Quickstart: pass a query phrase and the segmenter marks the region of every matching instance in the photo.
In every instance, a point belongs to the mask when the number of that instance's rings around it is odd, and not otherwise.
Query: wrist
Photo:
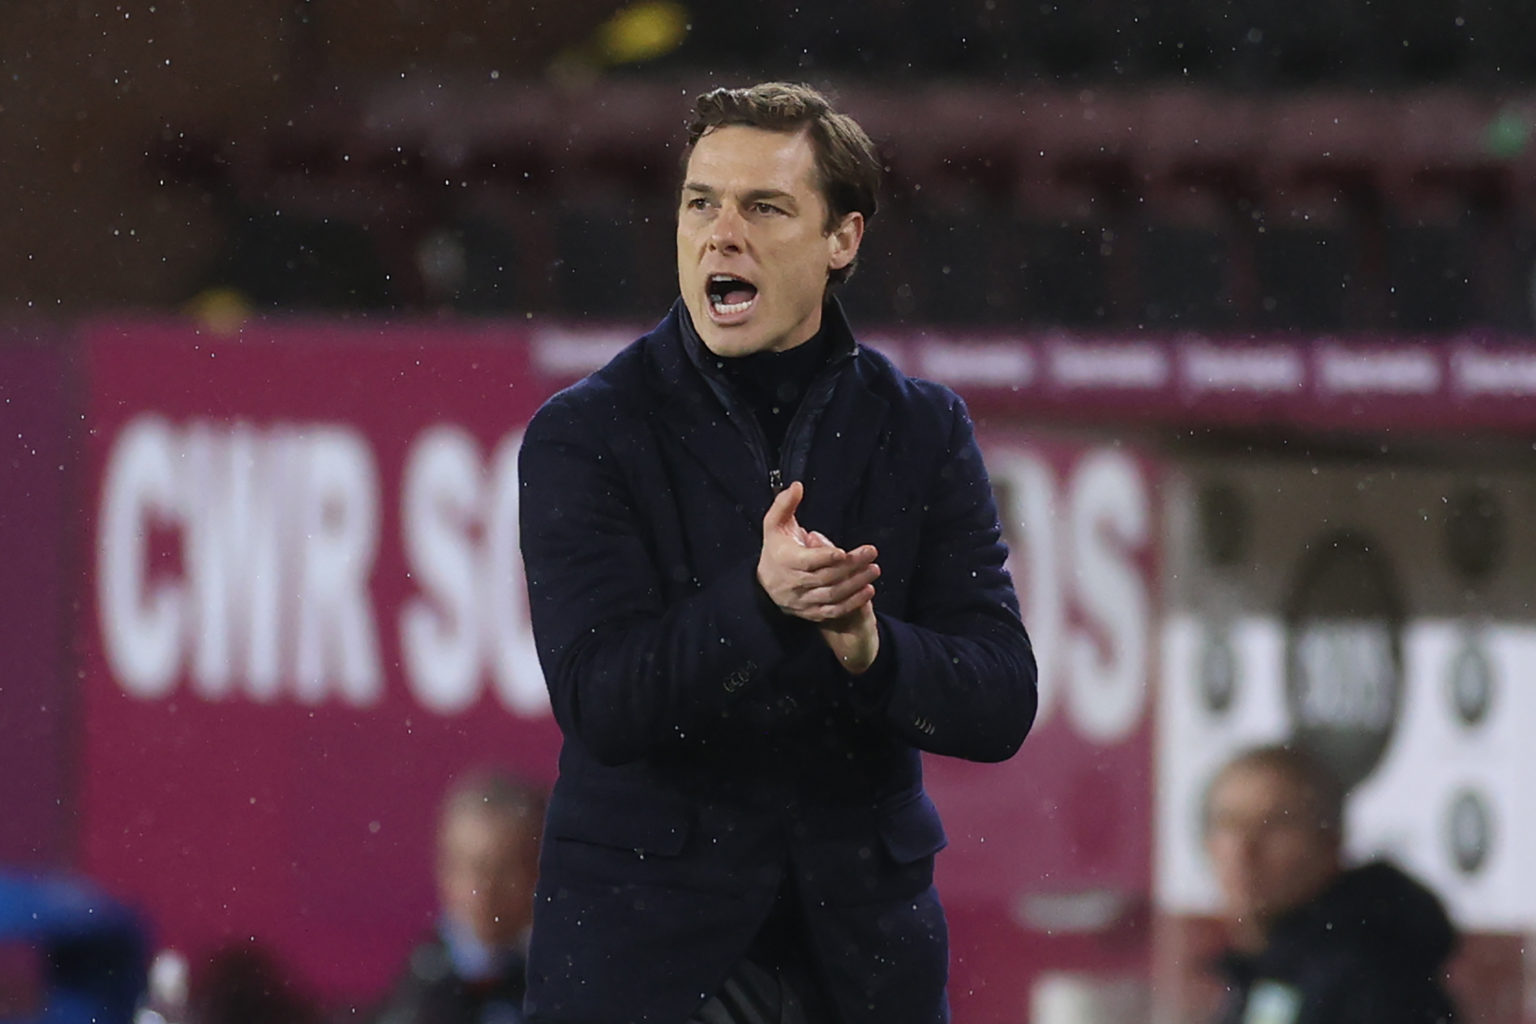
[[[865,649],[862,645],[856,649],[839,653],[838,660],[845,671],[854,676],[860,676],[864,674],[871,668],[878,657],[878,643],[873,650]]]

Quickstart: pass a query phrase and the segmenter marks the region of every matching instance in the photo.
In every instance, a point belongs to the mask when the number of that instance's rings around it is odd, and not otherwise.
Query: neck
[[[1271,921],[1267,918],[1251,916],[1237,918],[1228,923],[1229,940],[1233,948],[1244,953],[1255,954],[1261,952],[1268,944]]]

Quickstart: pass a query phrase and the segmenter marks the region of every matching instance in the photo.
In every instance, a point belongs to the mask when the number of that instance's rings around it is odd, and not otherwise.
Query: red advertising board
[[[499,331],[347,328],[328,325],[249,328],[239,340],[210,340],[185,327],[100,328],[87,339],[90,507],[85,549],[93,553],[81,663],[85,678],[83,867],[147,909],[163,942],[191,951],[254,938],[274,946],[327,998],[361,998],[381,987],[431,914],[430,841],[436,799],[453,772],[492,759],[548,780],[558,739],[549,719],[529,697],[528,667],[490,640],[516,642],[521,622],[500,630],[487,616],[517,619],[522,583],[515,547],[515,493],[505,452],[546,391],[529,378],[524,346]]]
[[[924,331],[909,346],[908,372],[945,381],[962,390],[975,405],[1056,421],[1146,425],[1166,421],[1187,427],[1207,425],[1337,431],[1430,433],[1466,430],[1524,434],[1536,423],[1536,357],[1525,338],[1478,331],[1454,336],[1311,336],[1293,331],[1264,336],[1214,336],[1133,331],[1120,336],[1050,329],[1034,331]]]
[[[1156,466],[1119,448],[1050,439],[995,419],[982,419],[978,427],[1010,544],[1010,564],[1040,666],[1041,706],[1035,727],[1018,756],[999,766],[929,757],[926,767],[929,788],[944,814],[951,844],[940,859],[939,880],[953,930],[952,999],[958,1021],[991,1024],[1029,1020],[1031,987],[1043,971],[1079,973],[1104,978],[1143,976],[1147,965],[1151,853],[1151,688],[1159,558]]]
[[[95,325],[85,337],[88,499],[81,546],[90,553],[80,645],[84,698],[82,866],[149,914],[160,942],[196,955],[224,943],[266,942],[327,1001],[365,1001],[381,989],[432,916],[431,831],[436,801],[453,772],[494,760],[548,782],[558,744],[529,637],[517,548],[515,454],[522,426],[543,399],[624,335],[577,337],[489,324],[370,326],[288,322],[248,325],[238,338],[215,338],[188,324]],[[1032,976],[1043,968],[1145,973],[1144,907],[1150,888],[1150,682],[1156,571],[1155,467],[1115,447],[1039,439],[1002,418],[980,426],[1011,534],[1015,572],[1042,661],[1044,700],[1039,727],[1017,759],[997,767],[930,758],[929,779],[953,840],[939,867],[954,934],[956,1019],[981,1024],[1024,1019]]]
[[[71,484],[68,427],[71,397],[65,386],[65,358],[55,339],[29,335],[21,346],[0,348],[0,610],[0,651],[4,651],[4,668],[0,678],[0,805],[5,817],[0,833],[0,865],[48,866],[66,856],[69,824],[57,796],[71,789],[73,706],[65,696],[67,673],[64,652],[68,627],[65,586],[66,554],[64,525]]]

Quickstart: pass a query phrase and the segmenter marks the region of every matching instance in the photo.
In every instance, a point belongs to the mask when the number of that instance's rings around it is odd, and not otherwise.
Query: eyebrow
[[[746,204],[769,199],[787,201],[792,205],[795,201],[795,195],[781,190],[768,188],[749,189],[740,196]],[[718,194],[719,190],[709,185],[696,182],[688,182],[683,185],[683,191],[695,193],[706,196],[714,196]]]

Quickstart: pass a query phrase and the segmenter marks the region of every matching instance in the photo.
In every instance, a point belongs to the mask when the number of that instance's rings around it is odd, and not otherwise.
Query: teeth
[[[750,299],[745,301],[736,303],[724,303],[716,301],[711,304],[718,315],[730,315],[745,311],[754,303]]]

